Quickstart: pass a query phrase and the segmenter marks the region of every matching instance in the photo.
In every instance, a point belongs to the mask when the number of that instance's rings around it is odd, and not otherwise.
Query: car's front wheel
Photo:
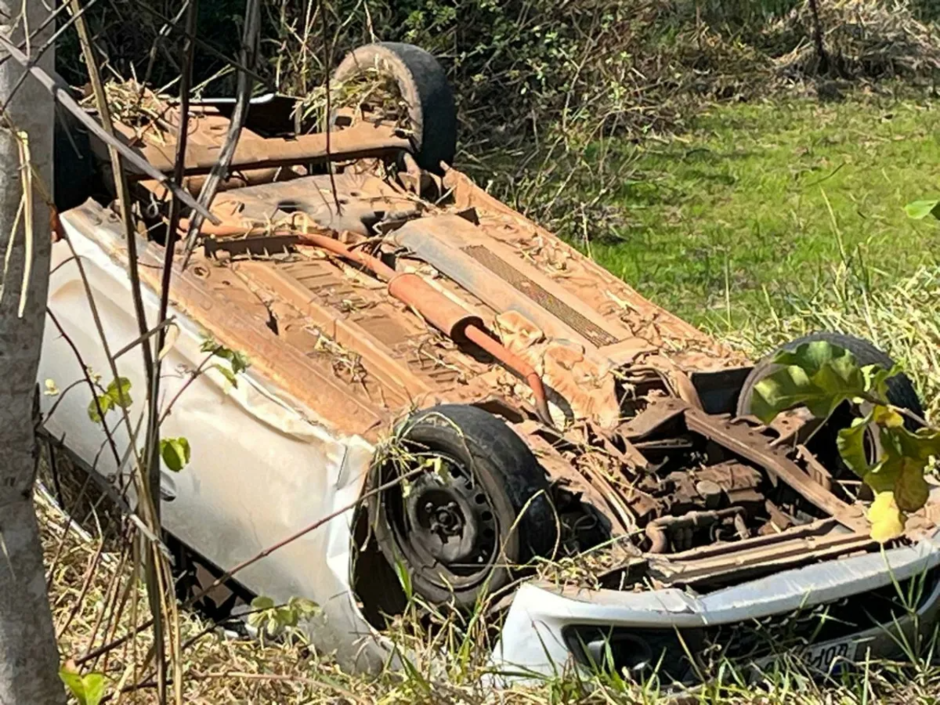
[[[538,555],[550,555],[555,547],[558,528],[546,474],[524,442],[502,420],[474,406],[442,405],[416,413],[402,424],[396,437],[383,449],[375,468],[374,484],[386,484],[398,478],[398,483],[378,495],[370,504],[370,515],[379,546],[390,564],[404,568],[413,591],[432,604],[471,608],[483,594],[497,590],[509,582],[514,569]]]

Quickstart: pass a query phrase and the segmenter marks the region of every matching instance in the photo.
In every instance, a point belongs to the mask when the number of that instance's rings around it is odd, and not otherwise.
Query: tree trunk
[[[23,197],[21,143],[9,126],[25,134],[30,160],[37,176],[51,189],[54,106],[50,95],[35,81],[28,77],[9,102],[6,116],[0,115],[0,253],[9,257],[7,271],[0,270],[0,452],[0,692],[0,705],[50,704],[65,703],[64,687],[58,677],[58,658],[46,587],[38,529],[32,497],[36,457],[33,404],[44,323],[49,269],[50,223],[48,208],[37,190],[33,188],[31,248],[27,246],[26,218],[16,216]],[[48,15],[42,0],[0,0],[0,32],[22,47],[25,38],[24,25],[34,32]],[[6,102],[24,70],[15,62],[7,59],[0,67],[0,105]],[[27,44],[33,52],[51,35],[51,27]],[[48,71],[53,67],[53,52],[51,48],[40,62]],[[20,297],[26,283],[25,297]]]

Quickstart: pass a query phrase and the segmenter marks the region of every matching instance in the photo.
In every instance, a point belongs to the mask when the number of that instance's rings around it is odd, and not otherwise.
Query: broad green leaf
[[[803,403],[807,400],[813,391],[813,386],[806,372],[797,366],[790,366],[782,369],[760,380],[755,386],[751,404],[751,413],[765,423],[770,423],[778,413]]]
[[[59,672],[59,677],[79,703],[84,703],[85,690],[81,675],[70,671],[62,667]]]
[[[231,362],[233,373],[238,374],[247,370],[250,365],[249,359],[245,354],[238,351],[228,351],[229,353],[227,359]]]
[[[104,696],[107,683],[105,676],[99,673],[90,673],[85,675],[82,679],[85,687],[85,701],[84,705],[99,705]]]
[[[165,438],[160,440],[160,450],[161,456],[168,469],[174,472],[179,472],[189,463],[191,452],[189,441],[184,437],[178,438]]]
[[[843,401],[857,397],[865,391],[865,377],[857,365],[854,357],[849,351],[824,341],[815,341],[801,345],[794,351],[782,351],[775,356],[774,363],[783,366],[755,384],[751,412],[765,423],[769,423],[781,411],[804,404],[814,416],[825,418]]]
[[[929,488],[923,477],[930,458],[940,454],[940,433],[929,429],[921,429],[913,433],[906,429],[903,424],[894,426],[881,425],[879,432],[882,457],[878,465],[865,475],[863,479],[876,492],[892,492],[894,500],[901,511],[913,512],[919,509],[925,504],[929,494]]]
[[[248,623],[255,628],[260,628],[269,621],[269,615],[275,606],[274,600],[270,597],[259,595],[254,598],[251,603],[251,607],[255,611],[248,615]]]
[[[865,391],[882,401],[887,402],[888,389],[887,388],[887,380],[899,374],[899,370],[895,367],[890,369],[886,369],[878,365],[868,365],[861,368],[865,381]]]
[[[854,357],[849,351],[822,340],[800,344],[795,350],[782,350],[774,358],[773,363],[788,366],[797,366],[804,370],[809,377],[813,376],[828,364],[839,358],[848,358],[854,362]]]
[[[940,200],[919,200],[907,204],[904,208],[907,215],[913,219],[921,219],[926,218],[930,214],[937,218],[940,213]]]
[[[274,599],[266,596],[260,595],[254,598],[251,602],[251,607],[256,610],[265,610],[273,608],[275,605]]]
[[[299,615],[297,611],[285,606],[274,611],[274,620],[277,626],[283,628],[296,626],[299,620]]]
[[[103,423],[102,414],[107,414],[113,407],[113,402],[110,396],[106,395],[101,395],[92,399],[88,407],[88,414],[90,419],[95,423]]]
[[[894,494],[890,492],[880,492],[876,496],[868,512],[868,518],[872,525],[871,537],[880,543],[884,543],[902,535],[904,527],[905,517],[896,504]]]
[[[320,606],[315,602],[308,599],[294,596],[290,598],[288,602],[289,607],[302,616],[311,616],[319,613],[321,610]]]
[[[837,437],[837,446],[844,463],[856,474],[863,478],[873,469],[869,464],[865,447],[865,433],[872,420],[871,414],[863,418],[855,419],[851,427],[839,430]]]
[[[901,464],[895,484],[894,494],[897,505],[900,510],[913,513],[925,505],[930,493],[930,489],[924,478],[925,465],[917,460],[905,459]]]
[[[113,407],[129,408],[132,402],[130,394],[131,384],[130,380],[125,377],[118,377],[109,384],[104,394],[111,399],[113,403]]]
[[[83,676],[63,668],[59,670],[59,676],[80,705],[99,705],[105,694],[108,679],[102,674],[94,671]]]

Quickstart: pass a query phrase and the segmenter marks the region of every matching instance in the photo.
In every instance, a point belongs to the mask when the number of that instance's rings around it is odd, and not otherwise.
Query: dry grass
[[[831,0],[819,2],[820,21],[824,31],[824,42],[835,63],[834,73],[846,78],[927,77],[934,75],[940,68],[940,46],[936,24],[920,22],[916,16],[916,3],[909,0]],[[774,60],[776,70],[784,77],[813,76],[819,68],[815,50],[809,38],[811,31],[806,31],[806,36],[798,41],[794,47]],[[766,33],[771,38],[786,44],[795,27],[810,28],[812,21],[808,3],[803,2],[799,7],[770,25]]]

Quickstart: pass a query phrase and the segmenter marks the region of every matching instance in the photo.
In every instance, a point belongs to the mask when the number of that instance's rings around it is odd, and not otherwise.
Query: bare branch
[[[229,170],[247,115],[253,83],[252,78],[247,71],[239,69],[236,101],[225,143],[222,148],[217,162],[213,167],[202,188],[199,197],[199,204],[207,208],[211,203],[222,180]],[[258,0],[247,0],[241,54],[241,63],[246,66],[251,66],[255,63],[260,24],[260,10]],[[199,211],[190,218],[190,225],[185,241],[182,267],[185,268],[195,247],[202,221],[203,212]]]

